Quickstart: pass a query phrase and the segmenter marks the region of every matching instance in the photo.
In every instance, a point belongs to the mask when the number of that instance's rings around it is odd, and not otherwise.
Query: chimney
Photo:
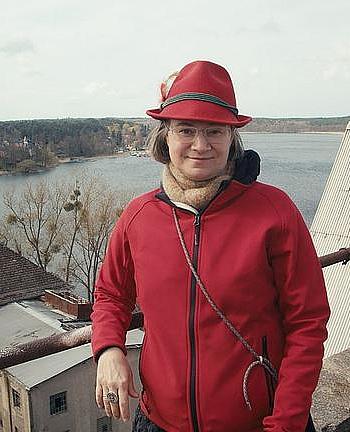
[[[89,301],[66,290],[64,291],[59,291],[45,290],[44,300],[47,304],[56,309],[73,316],[78,320],[82,321],[86,321],[90,320],[90,315],[92,311],[92,305]]]

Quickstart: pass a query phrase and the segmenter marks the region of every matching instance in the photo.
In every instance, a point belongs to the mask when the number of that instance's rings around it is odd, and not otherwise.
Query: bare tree
[[[76,181],[74,190],[70,196],[70,199],[64,205],[64,210],[67,212],[72,212],[73,216],[73,225],[70,225],[71,229],[68,232],[68,236],[66,236],[66,240],[63,244],[66,251],[65,278],[65,281],[69,282],[70,278],[70,272],[73,253],[76,237],[80,227],[82,218],[80,212],[82,208],[82,204],[79,197],[81,195],[79,186],[77,181]]]
[[[7,245],[15,250],[31,259],[44,270],[47,270],[49,264],[61,248],[61,234],[63,227],[62,213],[66,195],[66,191],[64,185],[59,185],[49,186],[46,182],[41,182],[34,187],[31,183],[27,183],[22,193],[18,195],[12,192],[4,195],[4,203],[9,211],[2,226],[1,238],[5,240]]]
[[[71,239],[75,238],[66,254],[69,254],[69,269],[70,279],[76,280],[86,288],[89,300],[93,301],[93,291],[99,266],[103,259],[107,245],[108,238],[111,231],[116,220],[121,214],[123,204],[121,203],[120,196],[114,191],[106,185],[96,179],[92,179],[88,182],[86,182],[80,187],[76,187],[71,197],[70,205],[68,210],[74,214],[74,223],[71,224]],[[125,203],[125,198],[122,202]]]
[[[72,185],[62,184],[51,185],[42,182],[35,186],[28,182],[22,193],[18,194],[12,192],[4,195],[4,203],[9,211],[0,227],[0,240],[15,250],[33,261],[43,269],[55,272],[65,280],[85,287],[88,299],[93,301],[93,292],[99,266],[105,254],[109,235],[116,220],[120,215],[123,207],[128,200],[127,195],[121,195],[114,191],[99,178],[88,178],[83,176]]]

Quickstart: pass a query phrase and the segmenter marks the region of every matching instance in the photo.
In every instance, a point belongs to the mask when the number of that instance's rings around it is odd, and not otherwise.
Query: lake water
[[[243,142],[246,149],[254,149],[259,153],[262,160],[259,180],[279,187],[287,192],[295,202],[301,211],[308,225],[311,223],[341,140],[341,134],[258,134],[242,133]],[[46,179],[51,182],[71,179],[73,186],[75,177],[84,170],[86,175],[93,175],[101,177],[122,192],[131,192],[139,194],[158,186],[162,165],[148,158],[126,157],[118,158],[103,158],[76,163],[63,164],[47,172],[27,176],[21,175],[0,177],[0,191],[4,192],[13,188],[20,191],[26,181],[36,183],[41,180]],[[2,201],[0,201],[0,218],[5,211]]]

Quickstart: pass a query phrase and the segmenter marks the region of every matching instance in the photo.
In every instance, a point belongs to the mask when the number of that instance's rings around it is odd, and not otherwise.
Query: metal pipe
[[[2,369],[62,351],[88,343],[91,341],[91,325],[89,325],[84,327],[67,332],[58,334],[19,345],[15,347],[11,347],[0,350],[0,369]],[[139,328],[143,326],[143,315],[140,311],[133,314],[129,330]]]
[[[87,343],[91,342],[91,325],[82,328],[40,339],[13,347],[7,348],[0,350],[0,369],[2,369],[55,353]],[[341,262],[345,265],[350,259],[350,248],[343,248],[336,252],[320,257],[319,260],[322,268]],[[132,319],[129,330],[139,328],[143,326],[143,316],[142,312],[137,312],[132,315]]]
[[[350,248],[343,248],[338,251],[321,257],[319,257],[319,260],[322,268],[341,262],[345,265],[350,259]]]

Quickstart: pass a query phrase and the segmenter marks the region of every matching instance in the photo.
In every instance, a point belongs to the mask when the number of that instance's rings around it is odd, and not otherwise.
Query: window
[[[112,432],[112,420],[110,417],[104,416],[104,417],[97,419],[97,432]]]
[[[19,392],[12,388],[12,395],[13,403],[14,407],[20,408],[21,406],[21,400]]]
[[[52,415],[61,413],[66,411],[67,409],[66,392],[63,392],[50,396],[50,414]]]

